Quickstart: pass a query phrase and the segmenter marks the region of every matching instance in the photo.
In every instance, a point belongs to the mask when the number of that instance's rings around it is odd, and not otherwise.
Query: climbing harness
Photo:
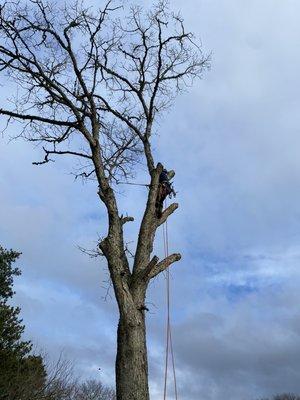
[[[171,354],[171,358],[173,375],[174,385],[175,399],[178,400],[177,382],[176,377],[176,372],[174,354],[173,348],[171,323],[170,312],[170,277],[169,266],[166,270],[166,290],[167,310],[166,333],[166,339],[165,362],[164,385],[164,395],[163,399],[166,400],[167,396],[167,382],[168,378],[169,358],[169,353]],[[169,242],[168,229],[168,225],[167,220],[163,225],[163,231],[164,253],[165,257],[168,257],[169,253]],[[164,205],[166,206],[167,201]]]

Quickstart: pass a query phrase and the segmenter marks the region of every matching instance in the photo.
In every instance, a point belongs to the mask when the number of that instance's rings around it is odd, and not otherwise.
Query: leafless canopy
[[[0,69],[18,89],[13,92],[18,94],[0,112],[9,121],[16,120],[22,122],[21,136],[28,140],[42,145],[45,153],[44,159],[35,164],[47,163],[58,155],[69,155],[79,159],[81,169],[75,173],[86,178],[95,178],[99,187],[98,195],[106,208],[108,219],[108,234],[100,240],[98,247],[107,260],[110,275],[119,309],[118,342],[116,365],[117,399],[149,400],[145,316],[145,304],[146,292],[149,281],[182,257],[179,253],[170,254],[160,261],[157,256],[152,254],[155,232],[179,206],[174,202],[158,217],[156,205],[159,188],[159,178],[163,168],[161,163],[155,164],[151,144],[151,138],[154,124],[159,114],[169,107],[177,93],[192,83],[193,79],[199,77],[208,65],[208,61],[194,41],[191,33],[186,32],[181,17],[170,12],[166,1],[160,1],[149,13],[134,5],[128,10],[123,9],[117,1],[110,0],[97,12],[77,0],[64,3],[42,0],[9,0],[0,7]],[[133,221],[133,217],[120,215],[113,184],[129,177],[135,170],[134,165],[143,157],[150,175],[147,201],[139,230],[133,264],[129,264],[127,248],[124,239],[123,224]]]
[[[91,145],[99,140],[99,151],[106,177],[115,181],[130,175],[136,163],[144,153],[149,171],[155,168],[150,143],[154,118],[169,106],[178,92],[191,83],[208,65],[208,59],[194,42],[192,34],[185,31],[182,18],[169,12],[167,1],[161,1],[147,14],[140,7],[132,6],[127,14],[120,3],[110,0],[99,11],[86,7],[81,1],[59,2],[40,0],[6,1],[0,8],[0,71],[5,71],[8,79],[19,87],[18,95],[9,99],[7,108],[0,110],[0,114],[7,116],[9,121],[17,119],[24,122],[21,134],[25,138],[42,144],[45,152],[44,160],[35,164],[46,163],[58,155],[72,155],[80,158],[80,174],[85,177],[93,177],[95,173]]]

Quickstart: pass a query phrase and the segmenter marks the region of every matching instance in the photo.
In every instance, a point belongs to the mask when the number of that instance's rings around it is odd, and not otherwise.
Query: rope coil
[[[173,375],[174,385],[175,399],[178,400],[178,396],[176,374],[175,361],[173,348],[172,335],[172,331],[170,313],[170,272],[168,267],[166,271],[166,292],[167,310],[166,333],[166,339],[165,362],[164,387],[164,395],[163,399],[166,400],[167,396],[167,382],[168,378],[169,356],[170,352],[171,356]],[[168,225],[167,220],[163,226],[163,231],[164,253],[165,257],[168,257],[169,253],[169,242],[168,229]]]

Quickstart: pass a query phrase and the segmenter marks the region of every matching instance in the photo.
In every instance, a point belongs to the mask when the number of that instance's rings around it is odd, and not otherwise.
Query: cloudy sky
[[[169,230],[171,250],[180,251],[184,258],[172,268],[172,298],[173,332],[180,398],[184,400],[252,400],[283,391],[300,392],[300,115],[299,111],[300,63],[300,3],[294,0],[254,0],[250,1],[226,0],[171,0],[174,10],[180,9],[188,27],[200,38],[206,51],[212,52],[212,69],[186,94],[182,95],[160,124],[156,141],[156,156],[176,171],[176,186],[180,210],[170,219]],[[113,384],[117,313],[115,302],[110,296],[104,301],[107,274],[103,260],[91,260],[77,249],[77,245],[93,247],[98,236],[105,231],[106,218],[97,202],[96,187],[75,182],[70,174],[70,164],[65,160],[38,168],[30,163],[39,157],[39,150],[22,141],[8,143],[8,136],[0,139],[0,241],[3,246],[23,251],[19,263],[24,273],[17,281],[15,302],[21,306],[28,338],[54,358],[63,350],[66,357],[74,360],[76,372],[85,378],[96,377],[108,384]],[[148,299],[150,311],[147,317],[151,391],[153,400],[162,399],[164,355],[165,282],[162,276],[151,285]],[[119,195],[123,209],[139,215],[147,192],[141,187],[131,187]],[[161,252],[162,232],[158,232],[157,253]],[[137,226],[137,221],[127,234],[131,239]],[[170,400],[174,396],[170,384]],[[1,104],[6,97],[1,92]]]

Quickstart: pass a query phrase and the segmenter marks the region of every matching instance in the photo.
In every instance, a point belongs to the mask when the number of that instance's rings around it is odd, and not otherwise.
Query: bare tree
[[[27,388],[26,381],[25,382],[25,389],[22,394],[22,400],[89,400],[116,400],[115,391],[110,387],[104,385],[101,381],[95,380],[88,380],[84,381],[74,374],[74,363],[64,357],[62,352],[56,361],[51,361],[47,354],[38,357],[43,361],[46,373],[43,381],[39,384],[34,373],[31,379],[35,384],[36,380],[39,385],[35,385],[39,390],[34,390],[34,386],[32,385]]]
[[[71,361],[66,359],[62,352],[59,357],[56,361],[51,361],[47,354],[42,355],[44,360],[47,372],[47,378],[38,398],[40,400],[73,400],[77,392],[78,383],[78,379],[74,378],[74,365]]]
[[[77,392],[75,396],[75,400],[116,400],[115,393],[111,388],[107,387],[100,382],[95,380],[89,380],[79,385]]]
[[[99,250],[106,259],[120,313],[116,365],[117,400],[149,400],[145,318],[145,297],[149,281],[181,258],[180,254],[173,254],[160,261],[156,255],[152,255],[155,232],[177,208],[178,204],[171,204],[158,219],[155,212],[155,204],[159,183],[159,177],[163,167],[161,163],[156,164],[151,146],[151,137],[155,121],[172,103],[177,94],[192,83],[208,65],[208,59],[194,42],[193,35],[186,31],[181,16],[170,11],[166,1],[161,1],[148,12],[144,12],[141,7],[133,6],[126,13],[115,1],[108,1],[101,10],[94,11],[79,0],[60,4],[46,0],[4,1],[0,14],[0,69],[19,89],[11,100],[12,108],[0,109],[0,114],[7,117],[8,123],[16,120],[23,122],[20,136],[28,140],[42,145],[45,153],[44,159],[34,164],[44,164],[54,160],[57,155],[68,155],[78,159],[76,175],[97,180],[99,198],[105,207],[108,215],[108,232],[99,244]],[[115,185],[121,180],[133,176],[139,162],[145,160],[149,174],[149,192],[139,231],[133,265],[129,264],[124,243],[123,225],[133,220],[133,217],[119,215]]]

